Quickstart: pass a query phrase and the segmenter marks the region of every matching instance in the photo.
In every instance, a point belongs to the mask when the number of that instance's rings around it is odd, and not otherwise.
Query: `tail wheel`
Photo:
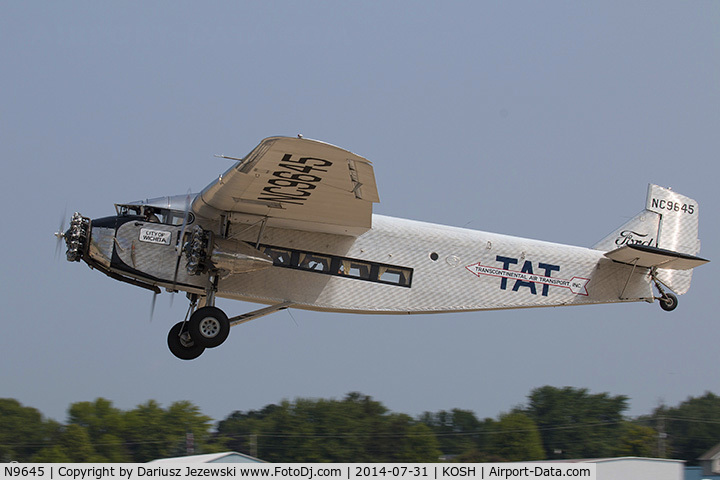
[[[218,346],[224,342],[229,335],[230,325],[227,315],[223,311],[216,307],[212,306],[206,306],[195,311],[191,316],[188,322],[188,332],[195,343],[205,348],[213,348]]]
[[[168,335],[168,345],[171,352],[178,358],[185,360],[191,360],[200,356],[206,348],[196,343],[186,329],[184,331],[185,322],[180,322],[171,328]]]
[[[678,299],[674,294],[670,293],[666,293],[659,299],[660,303],[660,307],[666,311],[671,311],[675,309],[678,305]]]

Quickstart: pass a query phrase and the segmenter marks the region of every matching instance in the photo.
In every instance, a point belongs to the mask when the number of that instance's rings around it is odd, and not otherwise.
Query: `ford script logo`
[[[641,245],[652,246],[654,239],[647,234],[643,234],[630,230],[625,230],[620,233],[620,236],[616,239],[615,244],[619,246],[630,245],[634,244]]]

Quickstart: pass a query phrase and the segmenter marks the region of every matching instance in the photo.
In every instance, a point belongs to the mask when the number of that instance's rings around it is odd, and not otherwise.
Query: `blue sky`
[[[150,323],[151,294],[55,257],[55,231],[64,212],[97,217],[113,214],[115,203],[200,190],[229,166],[216,153],[242,157],[266,136],[301,134],[349,149],[373,161],[381,200],[376,213],[589,247],[643,208],[648,182],[668,186],[700,202],[702,257],[719,260],[717,163],[720,141],[720,4],[716,2],[248,2],[14,2],[0,6],[0,153],[2,160],[2,315],[0,396],[15,398],[62,422],[69,404],[104,396],[125,410],[152,398],[166,405],[175,400],[191,400],[214,419],[296,397],[340,397],[352,390],[371,395],[393,410],[412,414],[460,407],[490,418],[523,402],[531,389],[545,385],[580,387],[630,396],[630,415],[649,413],[660,401],[673,405],[709,390],[719,394],[717,331],[717,261],[696,270],[693,286],[674,313],[665,313],[656,305],[641,304],[414,316],[358,316],[297,311],[281,312],[233,329],[226,344],[193,362],[179,362],[166,349],[167,330],[185,315],[185,297],[162,294]],[[233,316],[254,309],[256,305],[223,301],[218,304]]]

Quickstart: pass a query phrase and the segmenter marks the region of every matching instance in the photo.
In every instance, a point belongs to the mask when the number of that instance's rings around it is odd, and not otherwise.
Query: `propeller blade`
[[[177,256],[176,265],[174,273],[173,279],[172,292],[176,291],[177,278],[184,245],[183,246],[184,237],[189,217],[189,212],[191,205],[191,192],[189,188],[188,190],[185,203],[184,217],[179,240],[176,248],[177,252]]]
[[[152,322],[154,314],[156,304],[157,296],[160,294],[156,292],[153,294],[151,306],[150,317],[150,322]]]

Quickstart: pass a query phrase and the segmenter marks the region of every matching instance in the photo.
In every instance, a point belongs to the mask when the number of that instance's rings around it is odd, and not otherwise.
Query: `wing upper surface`
[[[223,214],[230,214],[234,223],[256,223],[259,217],[268,217],[268,225],[303,230],[358,235],[371,227],[372,204],[379,201],[372,165],[368,160],[341,148],[325,143],[309,139],[285,137],[272,137],[264,140],[242,160],[238,162],[205,188],[193,202],[192,209],[198,215],[209,218],[213,218]]]

